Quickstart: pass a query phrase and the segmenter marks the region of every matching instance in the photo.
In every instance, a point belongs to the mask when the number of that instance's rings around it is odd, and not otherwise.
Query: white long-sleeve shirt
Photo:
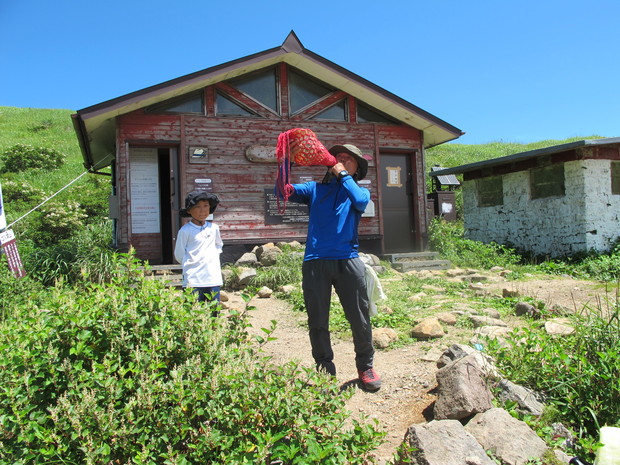
[[[174,252],[175,259],[182,265],[183,273],[183,287],[211,287],[223,285],[220,261],[223,244],[220,234],[219,225],[207,221],[203,226],[199,226],[190,221],[179,229]]]

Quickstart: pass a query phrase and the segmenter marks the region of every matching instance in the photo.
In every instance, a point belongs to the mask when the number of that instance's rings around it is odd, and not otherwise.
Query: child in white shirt
[[[185,208],[180,210],[180,216],[185,217],[191,217],[190,221],[183,226],[178,231],[174,253],[175,259],[182,265],[183,273],[183,287],[190,287],[197,295],[199,301],[220,301],[220,288],[223,284],[220,261],[223,244],[220,234],[219,225],[206,220],[215,210],[220,201],[215,194],[199,191],[191,191],[185,199]]]

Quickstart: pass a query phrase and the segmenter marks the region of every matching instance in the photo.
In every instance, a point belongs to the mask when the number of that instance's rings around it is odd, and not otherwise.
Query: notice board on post
[[[129,155],[129,167],[131,206],[131,233],[160,233],[160,207],[158,153],[156,148],[130,148]]]

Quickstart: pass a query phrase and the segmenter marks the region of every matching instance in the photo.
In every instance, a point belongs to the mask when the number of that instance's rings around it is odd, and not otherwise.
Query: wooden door
[[[382,153],[380,160],[381,169],[382,197],[381,203],[384,234],[384,253],[401,253],[412,252],[416,250],[416,245],[413,212],[413,192],[411,162],[409,154],[398,154]]]

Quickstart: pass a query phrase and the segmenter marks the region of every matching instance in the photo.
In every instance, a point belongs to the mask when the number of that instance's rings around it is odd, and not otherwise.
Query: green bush
[[[9,268],[5,255],[0,255],[0,321],[4,321],[7,318],[14,316],[14,310],[22,306],[30,305],[34,305],[38,300],[43,291],[43,286],[37,281],[28,276],[19,279],[15,277]]]
[[[450,222],[440,219],[434,219],[431,223],[429,229],[429,243],[431,250],[437,251],[445,258],[449,260],[456,266],[489,269],[495,266],[511,267],[518,264],[521,258],[513,249],[494,243],[486,244],[464,238],[464,228],[461,221]]]
[[[144,280],[133,257],[123,255],[110,285],[87,284],[71,288],[57,285],[39,305],[15,308],[15,316],[0,323],[0,463],[118,463],[153,464],[284,463],[365,464],[371,462],[370,451],[378,446],[383,435],[369,425],[350,420],[344,407],[347,394],[338,392],[332,381],[310,369],[302,369],[292,363],[278,368],[258,356],[257,346],[247,339],[245,314],[213,318],[211,308],[192,299],[189,292],[171,291],[156,281]]]
[[[63,202],[55,201],[51,201],[42,206],[39,210],[38,219],[38,228],[33,228],[34,224],[30,222],[31,228],[28,235],[37,245],[44,247],[58,243],[64,239],[68,239],[83,229],[87,216],[81,208],[79,203],[72,200]],[[38,216],[33,216],[34,220]]]
[[[3,151],[1,158],[4,164],[4,172],[21,172],[30,169],[40,169],[53,170],[58,168],[64,164],[65,160],[65,156],[57,150],[44,147],[36,147],[25,144],[17,144]]]
[[[10,180],[2,180],[2,193],[4,202],[7,203],[20,202],[32,204],[31,206],[34,207],[36,203],[42,201],[47,197],[44,191],[31,185],[30,183],[25,181],[21,182]]]
[[[98,223],[90,224],[77,232],[69,239],[61,241],[57,244],[44,247],[35,247],[29,250],[25,246],[24,261],[27,272],[38,280],[47,285],[53,285],[55,281],[61,279],[66,282],[75,284],[86,281],[98,283],[109,282],[113,276],[117,255],[110,246],[111,238],[111,220],[99,220]],[[28,241],[21,242],[26,246]]]
[[[489,345],[489,352],[495,356],[498,365],[506,377],[514,382],[528,386],[544,394],[546,405],[553,410],[561,421],[572,426],[579,434],[580,453],[592,456],[592,438],[597,438],[600,426],[620,426],[620,342],[620,308],[616,304],[607,308],[585,308],[583,313],[572,317],[575,334],[559,338],[548,335],[543,328],[523,328],[513,331],[509,347],[500,347],[494,343]]]

